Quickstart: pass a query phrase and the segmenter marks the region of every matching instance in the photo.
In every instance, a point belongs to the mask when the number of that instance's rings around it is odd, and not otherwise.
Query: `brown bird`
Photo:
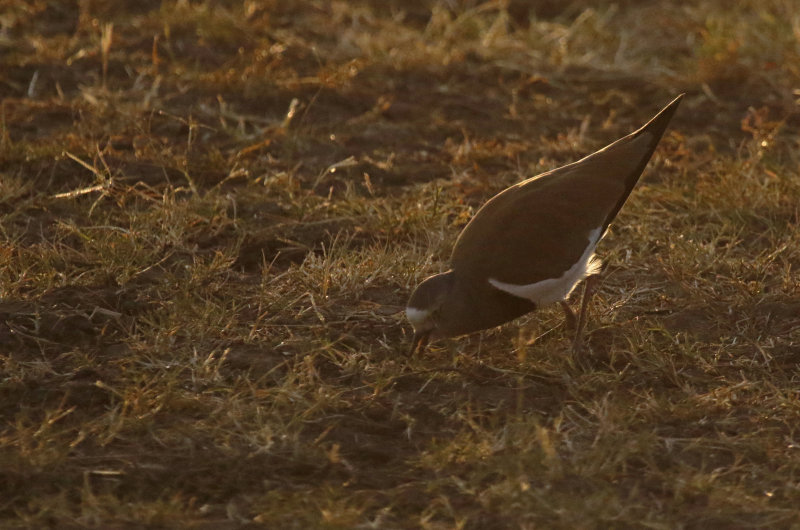
[[[405,314],[415,329],[410,354],[423,349],[429,340],[462,335],[498,326],[543,306],[560,301],[569,325],[576,327],[573,352],[580,348],[587,304],[592,293],[593,279],[602,265],[594,254],[595,248],[636,184],[682,99],[681,94],[641,128],[581,160],[525,180],[502,191],[483,205],[458,237],[451,258],[451,270],[429,277],[418,286],[409,299]],[[577,284],[583,279],[587,280],[577,322],[566,300]]]

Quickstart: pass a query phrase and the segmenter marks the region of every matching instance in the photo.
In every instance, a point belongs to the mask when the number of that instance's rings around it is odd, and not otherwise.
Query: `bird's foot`
[[[580,339],[576,338],[572,343],[569,358],[569,364],[574,368],[581,371],[586,371],[590,370],[591,365],[588,358],[589,352],[590,354],[589,347]]]

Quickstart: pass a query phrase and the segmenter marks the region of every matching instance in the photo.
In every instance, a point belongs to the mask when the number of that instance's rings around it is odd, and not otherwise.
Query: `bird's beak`
[[[418,332],[414,333],[411,344],[411,347],[407,354],[409,357],[413,356],[417,352],[421,353],[425,348],[429,340],[431,334],[431,330],[425,330],[427,331]]]

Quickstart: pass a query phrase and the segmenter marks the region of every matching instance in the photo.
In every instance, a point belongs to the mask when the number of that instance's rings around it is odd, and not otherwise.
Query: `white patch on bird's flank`
[[[493,278],[487,280],[493,287],[518,297],[530,300],[540,307],[566,299],[577,284],[585,278],[596,273],[600,270],[602,263],[594,257],[594,249],[601,236],[600,227],[589,233],[587,246],[579,260],[558,278],[553,278],[530,284],[522,285],[512,284],[499,281]]]
[[[406,315],[409,321],[415,329],[419,327],[426,322],[431,314],[431,310],[424,310],[412,307],[406,307]]]

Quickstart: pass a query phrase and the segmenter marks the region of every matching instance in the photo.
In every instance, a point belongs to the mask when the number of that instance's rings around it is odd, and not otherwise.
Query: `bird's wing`
[[[642,170],[643,152],[649,158],[652,139],[647,135],[640,136],[612,144],[615,148],[600,151],[582,160],[512,186],[491,199],[479,210],[458,238],[452,256],[452,266],[455,271],[466,270],[472,275],[514,284],[529,284],[560,276],[580,259],[589,244],[591,233],[599,229],[603,233],[619,200],[629,192],[627,183],[630,173]]]
[[[460,235],[454,248],[451,260],[453,269],[458,273],[468,270],[470,275],[516,284],[531,284],[545,279],[558,277],[578,261],[588,245],[590,232],[601,225],[610,208],[607,204],[603,208],[599,201],[595,201],[590,189],[570,190],[567,194],[557,182],[548,183],[545,176],[540,186],[512,187],[493,198],[482,207]]]
[[[451,259],[455,273],[473,276],[477,279],[492,278],[501,282],[525,285],[560,276],[580,259],[589,244],[591,233],[603,234],[622,206],[638,180],[676,110],[682,96],[678,96],[641,128],[577,162],[527,180],[505,190],[488,201],[476,214],[458,238]]]

